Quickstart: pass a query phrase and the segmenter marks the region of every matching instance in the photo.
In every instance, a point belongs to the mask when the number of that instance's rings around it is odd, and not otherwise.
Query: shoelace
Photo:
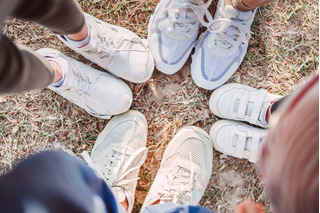
[[[172,31],[182,32],[183,33],[189,38],[194,30],[196,30],[196,20],[199,20],[201,24],[205,26],[207,24],[204,20],[204,16],[206,16],[210,23],[211,20],[212,22],[212,18],[210,12],[206,9],[206,5],[210,5],[211,1],[213,0],[209,0],[205,5],[199,5],[188,2],[184,0],[175,0],[177,1],[173,1],[172,5],[168,10],[167,8],[167,13],[169,14],[173,13],[174,15],[169,16],[168,18],[173,25],[169,30]]]
[[[109,119],[111,118],[111,114],[110,112],[104,105],[97,101],[91,98],[88,94],[91,94],[94,90],[94,83],[92,83],[88,76],[84,76],[82,72],[74,72],[74,74],[76,78],[76,82],[72,82],[77,84],[71,87],[76,89],[75,90],[75,92],[80,96],[78,96],[82,106],[86,106],[86,111],[90,114],[94,116],[98,116],[105,119]],[[90,101],[95,103],[95,105],[98,105],[103,108],[107,113],[102,115],[97,113],[85,103],[85,100],[90,100]]]
[[[67,89],[64,90],[71,93],[75,92],[80,96],[78,96],[81,103],[81,106],[85,106],[86,111],[91,115],[100,117],[104,119],[109,119],[111,118],[111,114],[109,110],[102,104],[91,98],[88,94],[90,94],[93,90],[94,92],[94,85],[91,81],[89,77],[82,74],[84,73],[81,72],[76,72],[72,69],[74,77],[75,77],[76,81],[69,81],[68,84],[69,85]],[[107,113],[103,115],[98,114],[92,109],[87,105],[85,103],[85,99],[88,99],[93,102],[97,105],[99,105],[106,110]],[[46,58],[56,57],[60,57],[60,55],[58,54],[54,54],[54,56],[47,56]],[[63,96],[65,96],[59,90],[55,90],[55,91]]]
[[[147,148],[145,147],[140,148],[133,152],[127,153],[128,148],[125,149],[123,154],[123,149],[120,145],[116,145],[111,148],[112,152],[107,156],[103,156],[96,160],[98,161],[104,158],[106,162],[110,162],[110,164],[104,164],[105,168],[107,168],[107,172],[103,173],[101,170],[100,165],[95,164],[92,159],[89,155],[87,151],[85,151],[81,154],[90,167],[94,169],[107,183],[110,179],[112,181],[111,186],[114,187],[119,187],[128,190],[129,187],[128,184],[135,181],[140,178],[127,179],[126,176],[131,173],[135,171],[140,169],[140,167],[144,162],[147,156]],[[134,160],[141,154],[143,155],[141,159],[133,166]],[[123,155],[131,155],[126,161]],[[121,162],[122,158],[125,162]],[[111,176],[115,177],[113,180]],[[117,174],[113,174],[114,171]]]
[[[240,19],[235,20],[228,18],[225,13],[221,8],[220,11],[221,17],[215,20],[213,20],[209,22],[205,25],[210,32],[214,35],[215,35],[214,40],[214,41],[209,42],[214,45],[212,46],[217,46],[223,49],[227,50],[231,53],[232,53],[236,52],[239,47],[241,43],[246,43],[249,38],[251,32],[250,30],[250,26],[249,22],[250,18],[247,20],[238,20]]]
[[[99,55],[100,59],[105,59],[112,58],[113,54],[117,52],[124,51],[133,51],[144,52],[148,52],[147,48],[148,48],[146,44],[140,39],[136,38],[128,39],[124,38],[120,38],[120,40],[116,42],[115,43],[114,39],[108,38],[108,39],[104,36],[98,36],[101,42],[97,42],[94,46],[93,44],[93,49],[89,51],[88,52]],[[129,49],[124,48],[131,42],[134,43],[138,43],[142,44],[145,48],[145,50]],[[126,43],[124,47],[120,48],[125,41]]]
[[[112,29],[105,29],[101,27],[96,27],[94,28],[98,31],[97,33],[97,37],[99,41],[100,42],[92,42],[92,50],[87,51],[92,54],[98,55],[100,59],[104,59],[108,62],[113,58],[115,53],[122,51],[131,51],[144,52],[148,52],[148,44],[143,40],[139,38],[135,38],[129,39],[121,37],[120,33],[115,29],[111,28]],[[144,48],[144,50],[125,48],[131,43],[136,43],[141,44]],[[100,25],[102,24],[96,21],[93,21],[92,25]],[[125,41],[126,43],[122,48],[122,46]]]
[[[195,179],[194,181],[195,168],[194,163],[193,163],[191,154],[190,152],[190,157],[191,167],[181,166],[178,172],[171,171],[171,172],[168,176],[170,186],[164,187],[164,192],[159,193],[160,197],[160,202],[166,203],[171,202],[183,205],[184,204],[186,205],[190,202],[188,202],[191,198],[193,183],[197,181]],[[182,188],[180,188],[181,185],[186,185]]]

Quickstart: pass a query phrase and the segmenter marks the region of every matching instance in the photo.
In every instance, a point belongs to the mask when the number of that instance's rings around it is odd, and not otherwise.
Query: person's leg
[[[269,3],[273,1],[274,0],[227,0],[225,3],[226,5],[229,4],[233,5],[236,8],[241,11],[248,11],[253,10],[258,7],[262,6]]]
[[[0,212],[9,212],[13,213],[20,212],[59,212],[63,213],[76,212],[118,212],[116,201],[110,189],[104,180],[99,178],[92,169],[79,160],[64,153],[60,152],[45,152],[31,157],[25,160],[21,163],[12,171],[6,175],[0,178]]]
[[[273,102],[272,101],[267,111],[266,116],[266,121],[269,122],[269,120],[272,114],[276,112],[280,105],[281,106],[287,98],[289,96],[285,96]]]
[[[174,209],[178,210],[173,212],[177,212],[189,209],[188,205],[197,205],[201,198],[205,190],[211,176],[212,170],[212,164],[213,152],[212,143],[208,134],[203,130],[197,127],[185,127],[179,131],[169,143],[163,155],[160,167],[142,207],[142,211],[149,212],[161,212],[162,208],[170,209]],[[163,206],[162,204],[167,204]]]
[[[101,72],[81,63],[71,59],[56,51],[47,49],[35,52],[23,46],[19,48],[13,44],[10,40],[3,36],[0,41],[0,55],[4,57],[0,57],[0,93],[6,93],[21,92],[33,89],[39,89],[46,86],[83,108],[90,114],[97,117],[108,119],[113,115],[119,114],[128,110],[131,105],[132,95],[130,88],[122,81],[106,73]],[[9,15],[25,18],[35,21],[48,27],[56,33],[68,34],[75,39],[80,39],[87,36],[88,32],[83,13],[75,0],[58,0],[40,1],[14,0],[15,6]],[[5,8],[10,6],[9,1],[6,0],[0,4]]]
[[[35,22],[42,25],[46,26],[50,30],[57,34],[65,35],[78,33],[82,31],[85,25],[85,18],[79,4],[78,4],[76,0],[49,0],[45,1],[39,0],[14,0],[16,3],[16,7],[13,14],[9,14],[15,17],[27,19]]]
[[[42,88],[61,79],[62,75],[62,70],[59,64],[52,61],[48,62],[38,54],[24,47],[17,47],[8,39],[2,35],[0,37],[0,55],[2,56],[0,60],[0,93],[7,93],[20,92],[29,90]],[[51,30],[57,33],[68,34],[75,39],[81,39],[87,32],[84,16],[77,2],[73,0],[53,0],[45,1],[37,0],[33,1],[29,0],[15,0],[11,1],[7,0],[3,0],[0,4],[1,10],[0,20],[2,28],[4,19],[8,16],[12,16],[24,18],[35,21],[46,26]]]
[[[288,96],[284,96],[284,97],[278,100],[277,100],[271,104],[270,109],[270,114],[274,113],[278,108],[278,107],[282,105],[283,102],[284,104],[284,100],[286,100]]]
[[[0,93],[10,93],[21,92],[33,89],[38,89],[43,88],[47,86],[52,83],[54,79],[58,79],[59,74],[54,74],[54,70],[48,61],[44,58],[25,47],[18,48],[14,43],[4,36],[3,35],[0,39]]]

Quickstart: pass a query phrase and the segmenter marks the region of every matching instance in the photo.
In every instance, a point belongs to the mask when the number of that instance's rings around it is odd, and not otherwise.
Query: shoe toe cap
[[[148,49],[140,50],[141,48],[140,46],[139,49],[130,51],[131,50],[120,52],[115,60],[109,64],[108,69],[113,73],[119,77],[134,83],[141,83],[147,81],[151,76],[153,72],[154,68],[154,63],[153,58],[151,54]],[[133,46],[132,49],[136,49]]]
[[[129,87],[122,81],[112,76],[101,75],[99,79],[96,83],[96,88],[94,92],[92,100],[89,104],[93,105],[96,112],[103,115],[107,111],[112,115],[120,114],[126,112],[130,107],[132,103],[132,93]],[[100,104],[96,104],[97,101]]]
[[[221,120],[213,124],[213,125],[210,130],[210,136],[212,140],[214,148],[221,152],[225,154],[229,154],[229,145],[228,143],[231,129],[230,128],[230,127],[226,121]]]

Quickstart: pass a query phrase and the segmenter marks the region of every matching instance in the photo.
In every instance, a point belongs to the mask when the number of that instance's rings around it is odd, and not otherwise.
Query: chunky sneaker
[[[214,20],[205,32],[200,37],[195,46],[195,52],[192,57],[191,71],[192,77],[196,84],[200,87],[211,90],[220,86],[228,80],[239,67],[246,53],[250,36],[250,28],[257,10],[246,12],[239,11],[230,5],[224,6],[224,0],[220,0],[218,4],[214,19]]]
[[[55,50],[47,48],[36,51],[50,61],[54,61],[60,65],[63,72],[64,80],[60,86],[55,86],[49,85],[48,88],[64,97],[84,109],[93,116],[109,120],[112,115],[116,115],[125,112],[130,108],[132,101],[132,93],[129,87],[121,80],[109,74],[97,70],[87,65],[70,58]]]
[[[248,122],[252,124],[260,126],[265,128],[268,127],[268,123],[266,120],[266,115],[269,107],[272,101],[279,99],[281,96],[268,93],[266,90],[260,89],[260,90],[244,85],[231,83],[222,86],[214,91],[211,96],[209,102],[209,107],[212,112],[217,116],[223,118]]]
[[[142,210],[147,207],[157,202],[164,203],[174,203],[182,205],[197,205],[201,198],[205,190],[211,176],[212,170],[212,166],[213,152],[212,143],[208,134],[203,130],[197,127],[185,127],[178,132],[168,145],[164,153],[161,164],[152,186],[143,204]]]
[[[139,112],[130,110],[126,113],[112,119],[98,137],[91,154],[91,159],[86,151],[82,154],[87,163],[104,178],[115,194],[119,202],[128,201],[128,207],[127,212],[130,213],[133,207],[135,190],[137,183],[140,166],[143,164],[147,156],[146,139],[147,141],[147,122],[145,116]]]
[[[187,60],[192,50],[199,32],[200,20],[202,24],[204,15],[211,17],[210,13],[207,10],[212,0],[206,2],[203,0],[162,0],[157,6],[153,15],[151,16],[148,27],[148,39],[151,51],[154,57],[156,67],[162,72],[166,74],[173,74],[181,69]]]
[[[85,13],[86,22],[91,28],[90,40],[88,44],[83,47],[76,48],[68,42],[65,36],[57,35],[58,38],[69,47],[113,74],[119,77],[135,83],[141,83],[147,81],[151,76],[153,72],[154,66],[153,58],[148,48],[147,41],[140,39],[137,35],[130,31],[121,27],[115,26],[102,21],[90,15]]]
[[[210,136],[213,142],[213,145],[215,149],[225,154],[238,158],[243,158],[247,159],[251,162],[256,163],[258,159],[261,147],[266,137],[267,131],[263,129],[255,128],[240,122],[225,120],[221,120],[215,123],[214,123],[210,130]]]

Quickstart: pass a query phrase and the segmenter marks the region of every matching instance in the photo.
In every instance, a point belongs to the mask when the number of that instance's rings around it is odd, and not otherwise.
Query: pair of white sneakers
[[[161,0],[150,19],[148,27],[148,39],[151,51],[154,57],[156,67],[162,72],[168,74],[173,74],[181,69],[195,46],[195,51],[192,57],[191,70],[192,77],[195,83],[200,87],[211,90],[215,89],[225,83],[239,67],[246,53],[250,36],[250,28],[254,18],[256,10],[245,12],[239,11],[230,5],[224,6],[224,0],[220,0],[213,20],[207,9],[213,0]],[[207,30],[197,39],[200,25],[207,27]],[[205,15],[207,21],[203,20]]]
[[[152,186],[144,202],[142,209],[156,203],[162,204],[167,202],[188,205],[197,205],[201,198],[205,190],[211,176],[213,153],[212,143],[208,134],[203,130],[197,127],[185,127],[177,133],[168,145],[162,157],[161,164]],[[107,125],[97,139],[90,156],[86,153],[83,154],[84,158],[92,168],[105,179],[107,183],[112,189],[119,202],[127,201],[128,205],[127,212],[129,213],[133,210],[135,189],[137,184],[139,169],[144,162],[147,156],[147,150],[146,146],[147,136],[147,122],[145,116],[139,112],[131,110],[126,113],[115,117],[109,121]]]
[[[251,162],[256,163],[259,157],[261,147],[266,137],[267,133],[265,129],[256,128],[238,121],[242,121],[265,128],[269,126],[266,117],[271,103],[281,98],[281,96],[273,94],[267,93],[267,91],[262,89],[259,90],[245,85],[230,83],[222,86],[215,90],[210,97],[209,104],[210,109],[216,116],[227,119],[232,119],[230,120],[219,120],[218,122],[214,123],[210,130],[210,136],[213,142],[213,145],[215,149],[223,153],[234,157],[247,159]]]
[[[45,57],[49,60],[54,61],[60,65],[63,71],[64,80],[61,85],[57,86],[51,85],[48,88],[58,93],[84,109],[90,114],[100,118],[109,119],[112,115],[116,115],[125,112],[130,108],[132,101],[132,93],[129,87],[121,80],[117,77],[136,83],[141,83],[147,81],[151,76],[153,72],[154,66],[153,58],[148,48],[147,41],[140,39],[137,35],[130,31],[117,26],[111,25],[85,13],[86,24],[90,26],[90,39],[88,44],[79,48],[74,46],[65,36],[57,35],[59,39],[69,47],[111,73],[111,74],[97,70],[89,66],[72,59],[55,50],[46,48],[36,51],[41,55]]]

